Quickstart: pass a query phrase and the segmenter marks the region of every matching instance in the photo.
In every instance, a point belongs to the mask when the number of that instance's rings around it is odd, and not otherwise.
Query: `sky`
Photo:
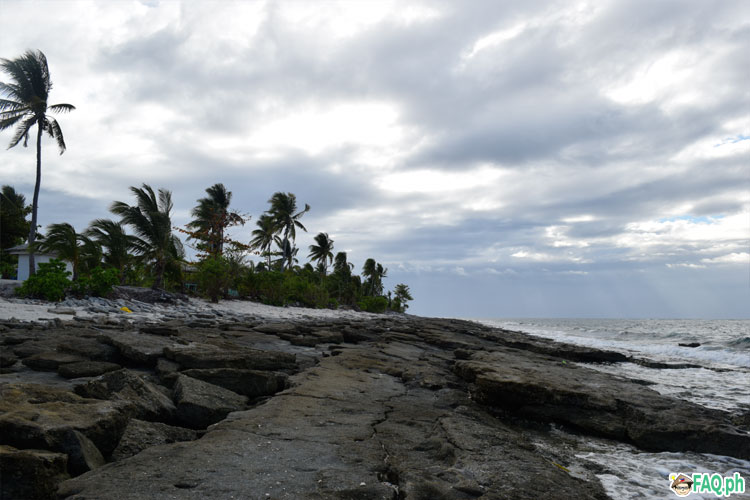
[[[0,1],[0,57],[11,59],[32,48],[46,53],[54,86],[49,101],[76,105],[75,112],[57,116],[69,149],[60,156],[52,139],[43,142],[39,224],[69,222],[82,232],[94,218],[108,217],[112,200],[133,202],[129,187],[144,184],[173,191],[175,225],[183,226],[206,188],[220,181],[233,193],[232,207],[253,217],[230,235],[245,243],[274,191],[291,192],[313,208],[302,219],[309,232],[297,235],[303,257],[315,234],[327,232],[337,251],[346,251],[358,271],[369,256],[388,267],[387,289],[406,282],[415,298],[408,312],[423,315],[472,318],[541,317],[750,318],[750,3],[744,0],[450,1],[125,1]],[[12,185],[31,201],[34,183],[35,149],[18,147],[0,152],[0,183]],[[13,132],[3,131],[0,144],[9,144]]]

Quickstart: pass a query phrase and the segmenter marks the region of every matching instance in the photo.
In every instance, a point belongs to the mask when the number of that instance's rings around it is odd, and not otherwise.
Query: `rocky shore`
[[[394,315],[282,320],[203,311],[178,317],[121,321],[108,316],[38,322],[0,320],[0,468],[3,499],[389,499],[607,499],[596,474],[607,473],[599,466],[577,457],[573,445],[550,430],[551,423],[570,432],[616,440],[654,451],[695,451],[750,459],[749,419],[662,396],[640,381],[623,379],[585,367],[589,363],[618,363],[629,359],[620,354],[558,343],[463,321]]]

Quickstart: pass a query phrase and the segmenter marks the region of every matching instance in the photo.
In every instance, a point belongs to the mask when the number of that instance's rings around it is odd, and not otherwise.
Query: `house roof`
[[[23,244],[19,245],[9,248],[5,250],[8,254],[15,255],[26,255],[30,253],[28,247],[28,243]],[[37,251],[33,253],[36,255],[44,255],[54,257],[58,256],[57,252],[41,252]]]

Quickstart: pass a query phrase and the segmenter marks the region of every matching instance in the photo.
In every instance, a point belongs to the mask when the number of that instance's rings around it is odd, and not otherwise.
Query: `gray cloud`
[[[311,234],[299,236],[303,249],[318,231],[332,232],[338,249],[349,249],[356,264],[371,256],[389,266],[392,283],[407,281],[421,303],[414,312],[456,311],[452,315],[682,315],[701,309],[707,315],[737,315],[738,276],[746,276],[747,264],[730,255],[748,253],[746,169],[750,156],[748,67],[742,63],[750,38],[746,2],[656,1],[572,3],[543,2],[410,2],[388,11],[346,18],[354,3],[321,4],[295,17],[303,3],[143,2],[143,11],[121,5],[43,2],[44,10],[11,1],[1,21],[0,57],[12,57],[30,46],[46,50],[56,84],[54,99],[80,107],[62,122],[70,150],[59,159],[46,152],[40,216],[43,224],[67,220],[79,228],[104,215],[112,199],[129,200],[128,186],[145,182],[174,191],[176,224],[186,224],[190,208],[211,184],[222,181],[234,194],[234,207],[254,217],[249,226],[234,229],[238,238],[246,238],[274,191],[293,192],[313,209],[304,219]],[[32,150],[4,152],[3,180],[30,194],[33,187]],[[721,300],[686,290],[698,279]],[[21,29],[33,11],[38,29]],[[419,7],[433,12],[420,20]]]

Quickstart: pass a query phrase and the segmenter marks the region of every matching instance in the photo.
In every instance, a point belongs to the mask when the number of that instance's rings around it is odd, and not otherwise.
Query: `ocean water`
[[[734,413],[750,413],[750,320],[660,320],[656,319],[634,320],[606,319],[479,319],[482,324],[526,333],[563,342],[616,351],[638,358],[668,363],[689,363],[696,368],[668,369],[649,368],[633,363],[583,364],[588,367],[619,376],[649,381],[651,388],[659,393],[691,401],[697,404]],[[629,445],[595,438],[567,435],[578,442],[578,457],[597,464],[605,470],[598,476],[610,497],[620,499],[664,499],[679,498],[666,487],[670,473],[719,473],[727,477],[738,471],[745,480],[745,493],[730,495],[735,499],[750,499],[750,462],[730,457],[695,453],[647,453]],[[703,496],[692,492],[687,499],[720,498],[715,495]],[[700,343],[699,347],[685,347],[681,344]],[[553,432],[566,433],[554,427]]]

